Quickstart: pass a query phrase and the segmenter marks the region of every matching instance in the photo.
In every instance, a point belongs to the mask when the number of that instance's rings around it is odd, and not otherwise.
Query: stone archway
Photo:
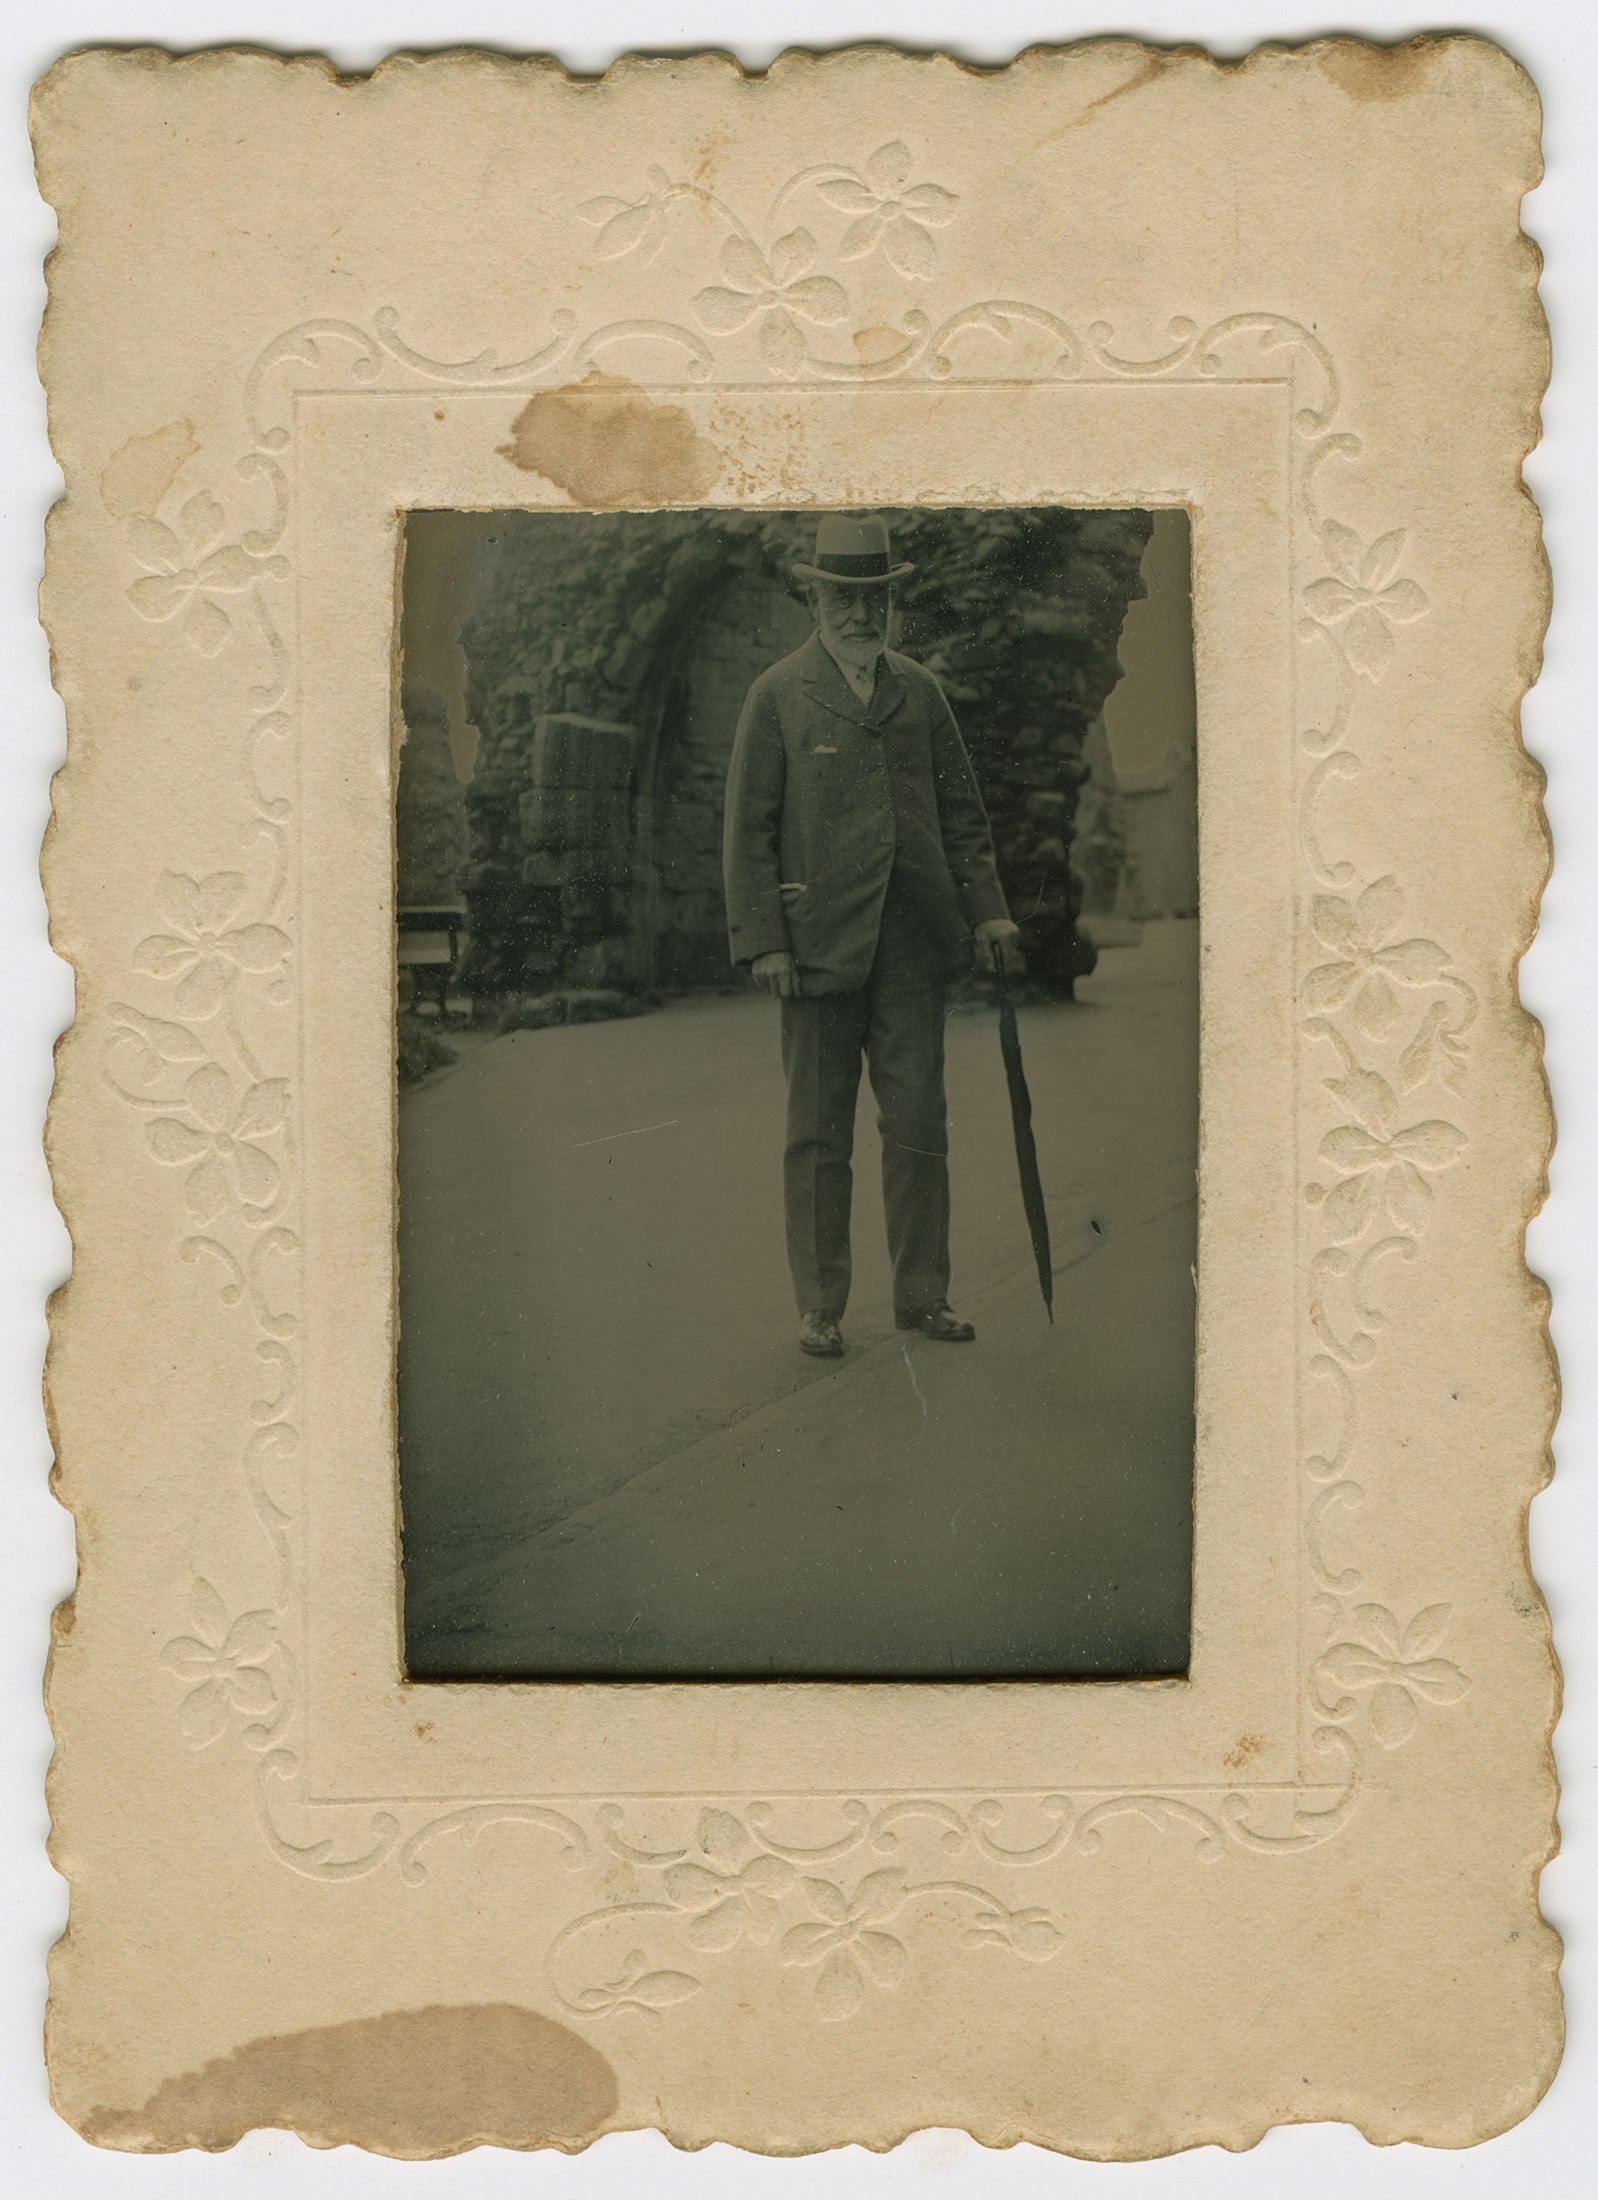
[[[812,623],[807,611],[788,589],[755,564],[736,569],[708,599],[677,649],[666,681],[652,757],[638,797],[655,984],[667,988],[732,984],[722,882],[721,846],[726,777],[738,718],[752,680],[807,639]]]
[[[482,751],[468,801],[474,853],[465,878],[473,929],[471,984],[498,993],[598,984],[630,987],[729,981],[719,886],[720,789],[712,787],[714,746],[694,740],[695,718],[723,719],[693,662],[693,643],[726,590],[747,570],[781,595],[761,539],[741,515],[502,515],[496,523],[504,551],[462,633]],[[555,848],[544,820],[607,809],[614,827],[609,841],[590,823],[586,844]],[[632,745],[624,789],[613,774],[620,737]],[[714,891],[722,943],[719,964],[713,964],[710,900]],[[558,756],[558,782],[547,780],[549,760]]]

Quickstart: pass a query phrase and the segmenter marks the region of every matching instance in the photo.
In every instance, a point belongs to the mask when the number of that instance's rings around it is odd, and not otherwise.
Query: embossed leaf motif
[[[206,1050],[188,1027],[148,1016],[126,1004],[114,1004],[109,1014],[118,1028],[116,1037],[130,1052],[139,1081],[149,1087],[158,1083],[171,1067],[198,1063],[206,1059]]]
[[[1401,1746],[1416,1731],[1420,1703],[1450,1704],[1460,1699],[1470,1685],[1467,1676],[1452,1661],[1433,1655],[1444,1638],[1451,1608],[1445,1603],[1424,1608],[1403,1629],[1388,1607],[1365,1603],[1351,1613],[1350,1631],[1361,1640],[1339,1643],[1325,1653],[1316,1667],[1317,1689],[1323,1692],[1328,1685],[1353,1693],[1334,1709],[1335,1716],[1346,1717],[1353,1711],[1353,1696],[1369,1690],[1369,1717],[1374,1736],[1388,1750]]]
[[[819,182],[817,192],[832,206],[854,217],[837,246],[840,259],[863,258],[880,244],[891,264],[904,276],[929,280],[937,268],[937,248],[929,229],[945,226],[953,220],[959,203],[955,195],[935,184],[907,185],[914,159],[905,143],[895,140],[878,148],[867,163],[863,177],[850,173]]]
[[[232,972],[266,973],[278,969],[291,951],[289,937],[271,924],[232,925],[246,894],[246,879],[238,872],[217,872],[200,879],[170,871],[157,882],[157,909],[174,931],[148,936],[133,951],[134,968],[161,980],[178,980],[174,1001],[180,1014],[201,1020],[215,1014],[222,1005]]]
[[[1313,582],[1304,590],[1304,602],[1312,618],[1326,627],[1342,627],[1342,646],[1356,671],[1375,681],[1387,667],[1394,651],[1393,626],[1418,620],[1429,608],[1428,598],[1413,580],[1395,578],[1406,540],[1403,529],[1387,533],[1366,549],[1352,530],[1330,519],[1322,527],[1322,547],[1334,576]]]
[[[760,346],[763,358],[771,371],[788,378],[798,375],[804,366],[808,353],[803,335],[789,313],[769,313],[763,321],[760,334]]]
[[[649,190],[644,197],[634,202],[611,197],[596,197],[585,202],[576,209],[581,219],[600,228],[594,251],[597,259],[608,260],[636,252],[644,264],[656,257],[665,240],[665,211],[676,193],[667,174],[656,165],[648,169]]]
[[[129,543],[135,559],[147,569],[145,577],[132,583],[127,593],[133,607],[143,618],[160,622],[177,619],[186,638],[202,655],[215,656],[225,645],[232,631],[229,616],[212,598],[245,592],[263,572],[279,578],[289,570],[283,557],[253,558],[240,545],[220,545],[226,519],[219,503],[205,491],[189,498],[178,513],[175,530],[152,518],[137,519],[130,524]]]
[[[260,1669],[275,1647],[274,1615],[264,1610],[246,1612],[230,1624],[224,1604],[210,1584],[197,1579],[190,1596],[189,1618],[195,1634],[170,1641],[161,1654],[163,1669],[191,1685],[179,1709],[179,1728],[192,1747],[204,1748],[226,1732],[232,1713],[258,1718],[273,1711],[278,1700],[269,1675]]]
[[[836,1884],[814,1878],[803,1881],[805,1894],[821,1922],[796,1924],[783,1937],[779,1953],[784,1964],[806,1966],[821,1964],[816,1991],[822,2017],[835,2021],[848,2017],[859,2004],[867,1980],[886,1990],[900,1986],[908,1973],[909,1953],[901,1940],[876,1928],[898,1910],[905,1897],[905,1872],[894,1868],[866,1875],[850,1900]]]
[[[572,1997],[576,2006],[587,2014],[599,2015],[627,2009],[652,2017],[701,1990],[701,1982],[690,1975],[672,1970],[648,1970],[645,1952],[635,1949],[626,1954],[622,1975],[606,1984],[582,1990]]]
[[[699,1989],[699,1982],[687,1974],[666,1970],[644,1974],[633,1982],[629,1998],[635,2003],[651,2010],[658,2010],[687,1998]]]
[[[1464,1058],[1463,1046],[1451,1025],[1448,1007],[1435,1001],[1428,1010],[1410,1043],[1404,1049],[1399,1060],[1399,1081],[1403,1091],[1411,1091],[1424,1082],[1432,1067],[1435,1051],[1440,1049],[1447,1062],[1457,1066]],[[1446,1067],[1443,1072],[1445,1082],[1451,1081]]]
[[[1316,896],[1311,907],[1311,924],[1319,939],[1338,959],[1314,967],[1304,979],[1300,994],[1308,1006],[1317,1009],[1338,1009],[1352,993],[1352,1010],[1356,1023],[1370,1038],[1385,1038],[1399,1010],[1391,979],[1412,988],[1437,982],[1451,961],[1445,948],[1427,938],[1390,939],[1402,915],[1404,897],[1396,879],[1387,875],[1367,887],[1354,902],[1332,895]]]
[[[1454,1163],[1467,1140],[1455,1125],[1434,1118],[1399,1128],[1397,1099],[1387,1081],[1374,1072],[1355,1070],[1327,1086],[1344,1104],[1353,1120],[1333,1130],[1321,1141],[1320,1157],[1345,1174],[1345,1180],[1325,1196],[1321,1211],[1328,1235],[1342,1243],[1363,1234],[1383,1203],[1396,1229],[1416,1236],[1427,1219],[1433,1195],[1423,1171],[1436,1173]]]
[[[148,1142],[156,1159],[169,1166],[192,1166],[185,1187],[186,1204],[200,1222],[212,1222],[235,1194],[248,1207],[263,1208],[273,1200],[280,1182],[279,1164],[255,1142],[279,1128],[287,1111],[288,1081],[272,1078],[251,1084],[236,1103],[232,1078],[217,1063],[207,1063],[187,1078],[182,1099],[194,1122],[175,1116],[158,1116],[148,1125]]]
[[[808,274],[817,256],[816,242],[809,232],[798,228],[775,241],[768,260],[747,236],[733,236],[725,241],[720,256],[725,285],[708,287],[697,294],[692,306],[705,326],[715,331],[733,331],[743,327],[758,313],[793,314],[821,325],[837,323],[849,312],[847,295],[835,279]]]
[[[1043,1908],[1033,1906],[1011,1911],[995,1904],[992,1909],[978,1913],[971,1927],[962,1936],[964,1944],[972,1947],[994,1945],[1004,1947],[1030,1961],[1041,1962],[1049,1960],[1064,1944],[1064,1938]]]

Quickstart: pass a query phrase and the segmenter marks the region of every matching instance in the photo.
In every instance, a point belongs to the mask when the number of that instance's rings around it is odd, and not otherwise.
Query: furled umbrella
[[[1037,1269],[1040,1290],[1052,1325],[1053,1274],[1047,1217],[1031,1121],[1032,1105],[1023,1067],[1015,1008],[1007,977],[1001,945],[993,943],[993,963],[998,985],[1000,1038],[1009,1096],[1023,1203]]]

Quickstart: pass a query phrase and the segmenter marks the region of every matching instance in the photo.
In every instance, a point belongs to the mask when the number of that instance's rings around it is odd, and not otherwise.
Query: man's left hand
[[[975,938],[980,947],[991,951],[994,946],[998,946],[1004,969],[1009,973],[1022,967],[1022,958],[1019,945],[1021,928],[1010,918],[986,920],[976,927]],[[991,953],[983,959],[991,962]]]

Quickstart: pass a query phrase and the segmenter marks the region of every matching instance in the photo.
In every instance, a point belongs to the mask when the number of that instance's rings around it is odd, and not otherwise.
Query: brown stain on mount
[[[1171,56],[1163,52],[1148,51],[1139,69],[1119,86],[1089,102],[1067,127],[1079,127],[1091,120],[1093,116],[1118,100],[1136,93],[1159,80],[1171,65]]]
[[[1337,40],[1317,49],[1315,59],[1322,74],[1355,102],[1393,102],[1419,91],[1429,72],[1439,39],[1418,38],[1392,48],[1356,40]]]
[[[582,507],[610,509],[693,502],[707,494],[722,470],[722,454],[698,433],[684,408],[656,402],[630,381],[594,371],[584,381],[532,396],[512,423],[510,443],[498,447],[499,454],[521,470],[540,474],[562,488]]]
[[[1077,113],[1028,147],[1027,152],[1029,157],[1073,131],[1089,124],[1095,116],[1114,103],[1159,81],[1173,64],[1174,57],[1168,53],[1141,48],[1142,59],[1139,67],[1119,85],[1090,101]]]
[[[120,447],[107,462],[100,476],[100,496],[108,512],[116,519],[153,516],[180,469],[200,448],[190,420],[184,418],[146,435],[131,438]]]
[[[255,2127],[285,2128],[320,2148],[347,2144],[403,2159],[431,2159],[484,2143],[516,2148],[575,2146],[592,2136],[616,2111],[618,2092],[614,2070],[602,2053],[574,2031],[537,2012],[507,2004],[427,2007],[258,2039],[165,2083],[138,2110],[100,2110],[83,2119],[82,2134],[94,2144],[141,2152],[226,2149]]]

